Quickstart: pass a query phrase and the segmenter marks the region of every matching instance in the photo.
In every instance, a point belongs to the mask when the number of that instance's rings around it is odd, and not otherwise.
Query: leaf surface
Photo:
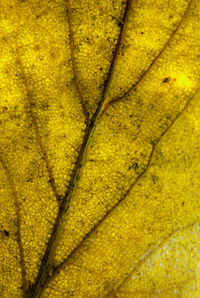
[[[1,239],[0,254],[0,297],[199,297],[199,267],[200,165],[199,149],[200,137],[199,113],[200,45],[199,33],[200,4],[198,0],[156,1],[130,0],[102,1],[90,0],[26,1],[10,0],[0,4],[0,98],[0,235]]]

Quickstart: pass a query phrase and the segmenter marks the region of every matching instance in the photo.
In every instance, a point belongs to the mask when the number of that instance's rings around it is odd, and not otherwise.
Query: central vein
[[[102,94],[97,108],[90,122],[87,126],[83,140],[70,181],[69,182],[68,188],[62,200],[56,220],[49,240],[47,244],[46,250],[35,282],[31,287],[24,295],[24,297],[40,297],[41,294],[47,282],[50,275],[53,274],[53,257],[58,239],[63,226],[63,222],[66,221],[66,215],[69,209],[69,205],[75,188],[77,187],[78,180],[76,179],[80,172],[82,164],[85,159],[86,154],[91,140],[94,133],[101,117],[102,107],[104,103],[106,91],[108,87],[113,71],[114,66],[119,49],[121,45],[123,29],[125,24],[127,20],[128,11],[130,10],[131,0],[127,0],[123,15],[120,29],[116,45],[112,55],[110,66],[108,71],[107,76],[104,82]],[[68,0],[68,8],[70,5],[70,0]],[[71,20],[69,21],[70,27],[72,26]],[[68,16],[68,20],[71,18]],[[71,33],[70,36],[74,36]],[[82,97],[81,100],[82,103]]]

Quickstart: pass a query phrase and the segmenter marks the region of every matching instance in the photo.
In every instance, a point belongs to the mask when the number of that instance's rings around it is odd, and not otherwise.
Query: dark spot
[[[48,183],[49,182],[51,184],[55,182],[54,179],[55,178],[49,179]]]
[[[123,23],[120,21],[118,21],[117,24],[120,28],[122,27]]]
[[[8,110],[8,107],[5,106],[2,108],[3,112],[4,112]]]
[[[45,111],[49,109],[49,105],[48,102],[43,102],[42,105],[42,109]]]
[[[169,77],[165,77],[167,78],[164,78],[162,82],[165,83],[169,82],[170,78]]]
[[[183,200],[182,204],[182,208],[184,206],[185,202]]]
[[[61,202],[62,201],[62,197],[58,195],[56,199],[57,199],[57,202]]]
[[[171,115],[167,115],[166,118],[167,120],[171,120],[172,119]]]
[[[30,178],[27,178],[26,182],[32,182],[33,181],[32,177],[28,177]]]
[[[129,171],[131,168],[134,169],[136,172],[139,168],[139,164],[136,162],[135,162],[129,167]]]
[[[158,143],[159,139],[160,138],[156,138],[156,139],[150,141],[150,143],[154,146]]]
[[[154,184],[157,183],[157,182],[159,178],[158,176],[154,175],[152,175],[152,179]]]
[[[9,230],[8,232],[5,228],[3,231],[5,236],[9,236]]]
[[[144,33],[145,32],[141,32],[142,36]]]
[[[86,43],[90,44],[90,40],[87,36],[86,41],[87,39]]]
[[[31,102],[30,105],[31,108],[34,108],[36,106],[35,102]]]

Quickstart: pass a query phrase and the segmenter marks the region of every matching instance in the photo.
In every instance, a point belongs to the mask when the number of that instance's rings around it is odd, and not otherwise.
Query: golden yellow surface
[[[200,297],[200,109],[200,2],[196,0],[54,0],[24,0],[0,1],[0,298],[37,297],[142,297]]]

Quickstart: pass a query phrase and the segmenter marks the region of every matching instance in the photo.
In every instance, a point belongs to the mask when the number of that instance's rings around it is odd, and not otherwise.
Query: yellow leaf
[[[183,297],[200,297],[200,199],[200,157],[199,153],[200,135],[200,97],[199,93],[200,81],[200,2],[196,0],[58,0],[54,1],[41,0],[9,0],[0,2],[0,207],[0,297]]]

